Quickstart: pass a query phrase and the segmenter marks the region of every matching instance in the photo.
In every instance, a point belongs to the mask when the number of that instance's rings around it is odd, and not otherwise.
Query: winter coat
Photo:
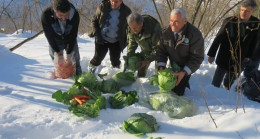
[[[244,58],[251,58],[257,41],[259,38],[257,40],[257,33],[258,23],[255,21],[260,21],[255,17],[251,16],[248,22],[244,22],[238,18],[233,16],[225,19],[212,44],[208,52],[208,56],[213,57],[215,57],[218,49],[219,48],[218,54],[216,60],[216,64],[220,67],[232,72],[234,71],[234,67],[239,68]]]
[[[252,59],[252,60],[260,62],[260,23],[259,21],[259,26],[257,40],[256,47],[253,54]]]
[[[92,19],[92,30],[89,34],[90,37],[99,36],[101,36],[101,30],[104,26],[109,15],[109,13],[111,6],[110,2],[107,0],[103,0],[99,5],[97,8],[96,12]],[[131,14],[131,10],[122,2],[123,3],[120,6],[119,28],[118,33],[119,38],[119,42],[121,49],[122,52],[124,48],[125,48],[127,44],[126,39],[127,41],[127,34],[126,36],[127,30],[127,20],[126,18]]]
[[[52,8],[50,7],[45,10],[42,14],[41,19],[42,24],[44,33],[49,43],[51,48],[56,52],[60,52],[60,50],[57,43],[55,42],[60,41],[64,41],[66,47],[65,47],[67,54],[70,54],[72,51],[75,44],[77,40],[76,40],[78,32],[78,28],[80,19],[79,14],[73,5],[71,3],[71,9],[66,21],[65,29],[64,30],[64,34],[63,32],[60,25],[58,20],[59,20],[56,16]]]
[[[157,58],[158,64],[163,63],[166,65],[167,60],[168,56],[172,65],[174,62],[184,69],[186,65],[191,71],[189,72],[193,73],[199,68],[204,58],[204,40],[202,35],[200,31],[194,26],[188,22],[187,23],[184,27],[181,34],[178,39],[176,43],[175,40],[174,32],[172,32],[171,27],[169,27],[163,30],[159,48],[157,52]]]
[[[160,23],[155,19],[152,17],[147,15],[143,15],[144,20],[143,22],[143,26],[140,34],[134,34],[129,27],[128,31],[129,30],[128,36],[129,40],[128,51],[128,53],[134,53],[138,46],[138,44],[141,48],[141,53],[144,54],[145,60],[150,61],[154,61],[156,56],[156,52],[158,47],[158,43],[160,39],[161,29]],[[139,36],[140,35],[142,36]]]

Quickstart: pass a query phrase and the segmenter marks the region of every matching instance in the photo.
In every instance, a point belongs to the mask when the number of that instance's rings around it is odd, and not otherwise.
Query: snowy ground
[[[33,139],[47,139],[51,138],[60,139],[68,139],[72,138],[79,139],[135,139],[136,137],[120,130],[123,121],[128,119],[134,113],[140,112],[153,115],[157,120],[160,126],[159,131],[140,137],[147,138],[150,136],[157,137],[162,137],[165,139],[192,139],[217,139],[221,138],[236,139],[240,138],[253,139],[260,138],[260,107],[259,103],[251,101],[244,97],[243,98],[245,113],[242,106],[240,96],[237,101],[238,94],[233,89],[229,92],[221,88],[215,88],[210,84],[216,65],[211,65],[205,60],[198,71],[190,78],[191,90],[186,90],[185,96],[194,102],[197,107],[197,111],[194,116],[181,119],[171,119],[164,113],[146,108],[140,104],[136,104],[119,110],[108,108],[100,111],[100,116],[94,119],[88,118],[78,118],[68,111],[66,106],[57,102],[51,98],[52,93],[60,89],[65,92],[73,83],[73,79],[50,79],[50,74],[53,70],[53,65],[48,53],[48,44],[44,34],[18,48],[12,53],[6,48],[10,48],[30,35],[26,33],[24,34],[12,34],[8,35],[0,34],[0,71],[0,139],[14,139],[18,138]],[[83,36],[78,39],[79,43],[81,58],[81,63],[83,71],[87,70],[88,63],[94,54],[94,44],[92,39]],[[154,91],[158,88],[149,86],[147,78],[153,74],[154,67],[150,65],[150,69],[146,78],[139,78],[136,83],[124,89],[129,90],[137,90],[140,96]],[[122,71],[122,68],[117,70],[111,68],[110,65],[109,57],[107,56],[98,70],[101,73],[109,73],[110,76],[117,72]],[[217,129],[209,115],[200,91],[202,88],[204,93],[212,115],[217,125]],[[235,107],[238,106],[237,113]]]

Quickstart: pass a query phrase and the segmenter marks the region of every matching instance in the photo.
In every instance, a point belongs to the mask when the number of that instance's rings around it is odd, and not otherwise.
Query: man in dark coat
[[[63,57],[63,50],[65,50],[67,55],[67,60],[71,59],[71,57],[75,58],[76,66],[76,73],[78,76],[82,72],[80,64],[80,56],[78,48],[77,40],[76,40],[78,32],[79,20],[80,20],[79,15],[77,11],[73,5],[67,0],[53,0],[52,5],[52,7],[47,8],[42,14],[41,20],[43,28],[44,33],[49,43],[49,52],[52,59],[53,60],[56,53],[59,57]]]
[[[189,87],[189,81],[191,74],[195,72],[200,66],[204,58],[204,40],[202,35],[200,31],[194,26],[187,21],[187,15],[185,10],[181,8],[177,8],[171,12],[170,21],[170,26],[163,30],[159,48],[158,47],[157,55],[158,69],[161,70],[165,68],[167,60],[169,57],[172,67],[175,62],[182,70],[177,73],[173,75],[178,77],[176,84],[172,91],[178,95],[183,95],[186,87]]]
[[[223,23],[210,48],[208,52],[208,60],[211,64],[215,59],[216,53],[219,47],[219,49],[216,61],[217,67],[215,74],[213,78],[212,84],[217,87],[220,87],[221,83],[224,77],[223,87],[229,90],[234,81],[239,75],[242,71],[244,67],[246,67],[248,62],[250,62],[256,45],[257,39],[257,31],[259,27],[258,22],[260,20],[253,16],[252,15],[257,6],[255,0],[244,0],[241,5],[240,10],[240,16],[238,17],[234,16],[226,18]]]
[[[116,68],[120,68],[120,62],[121,64],[120,57],[121,53],[126,46],[127,34],[126,36],[127,30],[127,16],[131,15],[131,11],[123,2],[123,0],[103,0],[99,5],[94,16],[92,20],[92,30],[89,35],[90,37],[94,37],[95,35],[95,54],[89,64],[89,68],[93,73],[98,65],[99,66],[105,57],[109,49],[110,53],[110,59],[112,66]]]

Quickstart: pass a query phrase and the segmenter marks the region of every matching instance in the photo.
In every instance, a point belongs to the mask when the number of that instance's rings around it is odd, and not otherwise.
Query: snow
[[[134,113],[140,112],[153,115],[158,121],[160,128],[157,132],[148,134],[139,138],[157,137],[162,137],[165,139],[171,139],[175,138],[179,139],[214,139],[227,138],[232,139],[240,138],[255,139],[260,138],[260,108],[259,103],[251,101],[243,96],[245,111],[243,109],[240,97],[234,90],[235,84],[229,92],[222,88],[215,88],[210,84],[217,65],[208,64],[206,55],[204,61],[199,70],[193,74],[190,80],[191,90],[187,89],[184,97],[188,98],[196,104],[197,110],[194,116],[181,119],[173,119],[168,117],[166,113],[155,111],[143,106],[143,101],[122,109],[112,109],[108,107],[100,112],[100,116],[96,118],[81,118],[77,117],[68,111],[66,106],[57,102],[51,98],[52,93],[60,89],[65,92],[73,83],[73,79],[51,79],[50,76],[53,69],[53,64],[48,53],[48,42],[43,34],[12,52],[7,50],[16,44],[32,35],[27,32],[23,33],[19,32],[18,34],[0,34],[0,72],[0,139],[6,139],[23,138],[28,139],[32,138],[43,139],[53,138],[58,139],[68,139],[72,138],[79,139],[123,139],[133,139],[138,138],[130,134],[123,132],[120,128],[124,120],[126,120]],[[81,58],[81,63],[83,71],[87,71],[88,62],[94,56],[94,40],[83,35],[79,35],[78,39]],[[159,88],[148,85],[148,77],[154,74],[154,64],[152,63],[146,77],[138,79],[135,83],[128,87],[123,88],[127,91],[132,90],[136,90],[141,98],[145,98],[148,92],[156,91]],[[109,73],[108,78],[114,74],[123,70],[123,66],[121,69],[112,69],[110,65],[109,55],[107,55],[101,66],[97,69],[99,73]],[[204,94],[212,116],[216,122],[217,128],[215,126],[209,114],[203,98],[200,92]],[[126,54],[125,50],[122,55]]]

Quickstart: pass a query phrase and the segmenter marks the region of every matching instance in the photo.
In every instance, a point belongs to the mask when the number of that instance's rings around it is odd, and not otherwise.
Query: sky
[[[191,90],[186,89],[184,97],[190,100],[196,107],[196,113],[191,117],[186,117],[182,119],[169,118],[166,113],[159,111],[152,110],[144,105],[143,100],[147,95],[158,90],[158,87],[150,86],[147,79],[154,74],[154,63],[150,66],[146,77],[137,79],[135,83],[129,86],[122,88],[127,91],[132,90],[136,90],[141,99],[136,103],[122,109],[113,109],[109,107],[100,111],[100,115],[96,118],[86,118],[78,117],[69,112],[66,105],[57,102],[51,97],[54,92],[58,90],[66,91],[73,83],[73,79],[52,79],[51,74],[54,70],[52,62],[48,52],[48,42],[43,34],[31,41],[26,43],[11,53],[8,49],[25,39],[33,35],[29,32],[21,33],[20,30],[18,34],[0,34],[0,135],[0,139],[15,139],[19,138],[28,139],[47,139],[51,138],[60,139],[123,139],[134,139],[141,138],[145,139],[150,136],[155,137],[161,137],[165,139],[234,139],[256,139],[260,138],[260,108],[259,103],[249,100],[245,97],[235,92],[235,83],[232,87],[230,92],[222,88],[216,88],[210,84],[216,68],[216,64],[208,64],[206,55],[201,67],[192,75],[190,80]],[[154,116],[160,126],[158,131],[138,137],[125,132],[120,129],[124,120],[127,120],[133,113],[146,113]],[[78,39],[81,61],[82,70],[87,71],[88,63],[94,55],[94,39],[86,36],[88,35],[79,35]],[[123,71],[123,66],[119,69],[112,69],[108,54],[102,63],[98,68],[98,73],[108,73],[107,79],[119,72]],[[125,50],[121,56],[122,66],[124,62],[122,56],[126,54]],[[217,128],[209,114],[208,108],[216,124]],[[205,40],[206,44],[210,45],[211,41]],[[106,98],[113,94],[105,94]],[[206,100],[207,106],[205,104]]]

